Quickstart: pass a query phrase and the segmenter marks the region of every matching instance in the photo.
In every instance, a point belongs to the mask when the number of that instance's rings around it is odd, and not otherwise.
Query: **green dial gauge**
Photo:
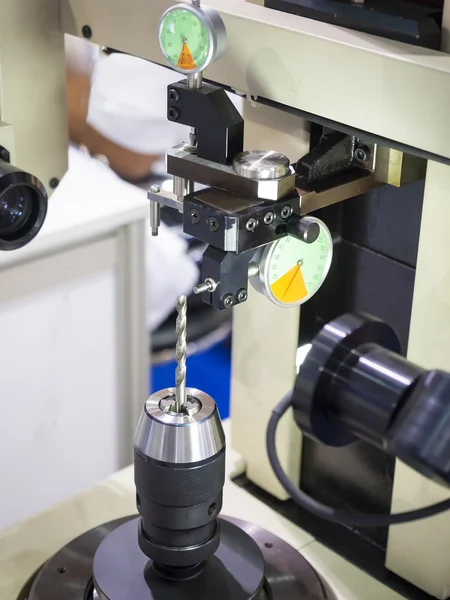
[[[187,4],[172,7],[164,13],[160,24],[159,39],[162,52],[172,68],[183,73],[197,73],[202,71],[212,62],[216,60],[222,55],[226,45],[226,32],[222,21],[218,13],[206,7],[200,8]]]
[[[292,235],[287,236],[265,248],[260,259],[257,280],[255,287],[277,305],[289,307],[301,305],[312,297],[323,283],[328,273],[331,263],[333,251],[333,244],[330,232],[323,222],[312,217],[307,217],[320,225],[320,233],[315,242],[309,244]]]

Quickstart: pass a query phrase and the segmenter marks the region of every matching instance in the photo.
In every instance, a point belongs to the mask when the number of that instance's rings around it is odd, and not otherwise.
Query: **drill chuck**
[[[203,563],[218,549],[220,538],[220,526],[217,519],[222,506],[222,492],[225,479],[225,439],[216,404],[210,396],[196,389],[186,389],[186,401],[180,412],[177,412],[175,388],[168,388],[152,395],[146,403],[137,428],[135,439],[135,480],[137,496],[137,507],[142,518],[139,529],[139,545],[144,554],[153,560],[155,568],[163,575],[170,578],[190,578],[202,569]]]

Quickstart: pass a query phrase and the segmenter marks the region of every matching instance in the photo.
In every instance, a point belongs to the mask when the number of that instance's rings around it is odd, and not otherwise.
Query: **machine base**
[[[36,575],[28,595],[28,600],[91,600],[99,597],[108,598],[104,594],[98,596],[93,583],[94,558],[100,546],[110,533],[118,535],[120,529],[124,532],[135,532],[137,518],[133,517],[111,522],[87,532],[67,545],[50,559]],[[307,561],[294,548],[270,533],[256,526],[236,519],[227,518],[223,520],[223,530],[228,533],[224,537],[229,552],[234,552],[235,548],[230,547],[230,543],[235,539],[235,527],[246,533],[260,550],[264,560],[264,574],[262,587],[254,598],[258,600],[297,600],[301,598],[312,600],[325,600],[329,599],[319,578]],[[185,586],[190,582],[167,582],[171,600],[181,599],[190,597]],[[252,566],[256,572],[252,576],[248,568],[245,578],[251,587],[253,579],[257,578],[258,563]],[[150,600],[152,596],[147,586],[141,599]],[[130,554],[121,547],[119,552],[125,561]],[[217,598],[236,598],[228,595],[222,589],[222,594],[216,594]],[[246,550],[248,560],[251,553],[251,543]],[[246,593],[242,590],[242,598]],[[135,600],[141,600],[137,595]]]
[[[221,521],[220,544],[216,552],[206,563],[203,569],[194,577],[182,580],[167,579],[158,574],[151,560],[142,552],[138,544],[138,530],[140,519],[136,518],[114,530],[100,545],[95,555],[93,567],[94,577],[94,586],[101,600],[123,600],[127,598],[151,600],[172,600],[172,598],[206,600],[226,600],[230,598],[234,600],[246,600],[257,597],[263,585],[265,565],[261,551],[252,538],[236,525],[228,521]]]

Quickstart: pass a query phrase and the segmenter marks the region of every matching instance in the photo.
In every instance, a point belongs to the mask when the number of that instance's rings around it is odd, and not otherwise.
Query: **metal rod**
[[[250,262],[249,265],[248,270],[248,274],[249,278],[251,278],[257,276],[259,273],[259,266],[258,264],[254,262]]]
[[[194,149],[197,145],[197,129],[192,127],[189,134],[189,142],[190,144]]]
[[[203,79],[202,72],[197,72],[199,73],[192,73],[187,75],[188,88],[191,89],[199,89],[201,88],[203,83]]]
[[[195,286],[193,289],[194,294],[198,295],[208,291],[212,293],[216,291],[217,287],[219,286],[219,282],[218,282],[211,278],[206,278],[204,282]]]
[[[215,292],[220,283],[211,278],[206,278],[204,282],[197,284],[193,289],[193,294],[198,295],[208,292],[212,293]],[[248,268],[248,275],[249,279],[258,275],[260,270],[260,268],[258,264],[254,262],[250,262]]]
[[[150,224],[152,236],[158,236],[159,227],[161,222],[161,206],[157,201],[152,199],[150,202]],[[151,185],[150,191],[154,194],[160,193],[160,187],[156,185]]]
[[[190,180],[186,180],[186,195],[188,195],[194,192],[194,190],[195,182]]]
[[[186,296],[178,296],[176,307],[178,315],[176,322],[176,334],[177,338],[176,347],[176,358],[177,362],[176,375],[176,386],[175,409],[176,413],[181,413],[186,401],[186,343],[187,309],[187,300]]]
[[[203,82],[202,72],[193,74],[187,74],[188,89],[201,89]],[[189,139],[191,146],[195,147],[197,144],[197,128],[191,128],[190,132]],[[196,5],[194,0],[193,2],[194,6],[200,6],[200,1]]]
[[[183,177],[174,176],[173,179],[173,192],[177,197],[179,199],[183,200],[186,192],[186,181]]]
[[[159,203],[154,200],[150,200],[150,224],[151,228],[152,236],[158,236],[159,228],[161,221],[161,207]]]
[[[211,285],[207,283],[203,282],[203,283],[197,285],[193,287],[193,292],[195,295],[199,295],[205,292],[207,292],[211,290]]]

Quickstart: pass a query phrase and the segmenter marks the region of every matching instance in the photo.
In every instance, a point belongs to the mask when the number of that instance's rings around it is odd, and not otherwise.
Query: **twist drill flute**
[[[186,399],[186,330],[187,320],[186,316],[187,310],[187,300],[186,296],[179,296],[176,305],[178,315],[176,322],[176,334],[177,338],[176,347],[176,358],[177,362],[176,375],[176,389],[175,408],[177,413],[181,412],[184,406]]]

